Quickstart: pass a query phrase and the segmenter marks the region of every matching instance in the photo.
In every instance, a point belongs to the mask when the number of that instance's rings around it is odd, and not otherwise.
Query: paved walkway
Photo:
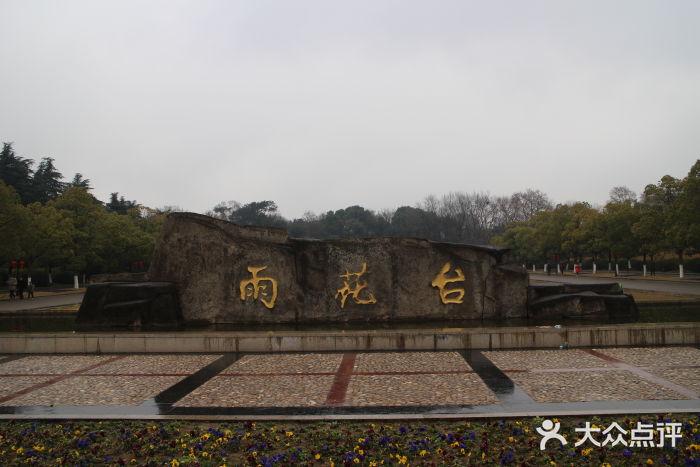
[[[32,310],[57,306],[77,304],[81,304],[84,294],[82,293],[67,293],[48,296],[37,297],[33,299],[14,300],[0,301],[0,313],[14,312]]]
[[[320,418],[437,418],[522,415],[547,415],[700,411],[700,349],[693,347],[657,347],[553,350],[339,353],[106,355],[22,355],[0,356],[0,418]]]
[[[595,278],[588,276],[582,276],[568,275],[562,276],[541,274],[537,273],[530,273],[530,279],[538,281],[543,281],[559,283],[579,283],[584,284],[607,283],[616,282],[621,284],[623,288],[650,291],[663,292],[675,294],[690,295],[700,295],[700,282],[694,281],[690,282],[662,281],[657,281],[640,279],[610,278]]]

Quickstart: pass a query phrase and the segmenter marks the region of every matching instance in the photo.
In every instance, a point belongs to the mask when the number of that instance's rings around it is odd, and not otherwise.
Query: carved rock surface
[[[148,273],[149,280],[172,282],[177,286],[180,304],[185,321],[208,323],[292,323],[366,321],[489,319],[526,316],[528,274],[521,267],[508,264],[507,250],[498,248],[433,242],[415,238],[384,238],[321,240],[292,239],[281,229],[242,226],[192,213],[172,213],[167,218]],[[450,279],[462,275],[464,279],[444,284],[447,301],[461,298],[457,289],[463,289],[462,303],[443,303],[439,288],[431,285],[446,264],[450,266],[444,277]],[[348,293],[341,307],[342,294],[345,284],[345,292],[352,292],[364,285],[355,296]],[[269,278],[276,280],[276,296],[271,308],[273,285]],[[253,274],[249,268],[256,268],[257,288],[252,284]],[[246,284],[244,300],[241,297],[241,283]],[[364,265],[365,273],[358,277],[351,274],[362,272]]]

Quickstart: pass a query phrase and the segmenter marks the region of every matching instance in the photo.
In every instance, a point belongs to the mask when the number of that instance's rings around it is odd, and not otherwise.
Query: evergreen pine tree
[[[45,203],[50,200],[55,198],[64,190],[65,185],[61,180],[63,177],[61,173],[57,171],[53,163],[54,158],[43,158],[34,174],[33,181],[34,201]]]
[[[130,201],[125,199],[124,196],[119,197],[119,192],[113,192],[110,196],[110,201],[106,204],[106,208],[110,211],[115,212],[119,214],[127,214],[128,210],[137,206],[136,200]]]
[[[81,173],[76,173],[74,177],[71,182],[68,183],[68,186],[73,187],[83,188],[87,190],[89,190],[93,187],[90,186],[90,181],[89,179],[85,179]]]
[[[12,147],[12,143],[4,143],[0,154],[0,180],[13,187],[20,197],[21,201],[25,203],[31,202],[33,198],[32,171],[31,167],[34,162],[31,160],[22,158],[16,155]]]

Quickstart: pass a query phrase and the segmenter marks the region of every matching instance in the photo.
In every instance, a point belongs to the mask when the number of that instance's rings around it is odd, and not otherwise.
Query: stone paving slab
[[[161,392],[179,381],[183,377],[163,376],[143,376],[139,377],[107,376],[76,376],[67,378],[50,385],[39,388],[33,391],[1,403],[0,405],[11,406],[23,406],[40,405],[44,406],[63,405],[137,405]]]
[[[310,407],[323,405],[331,388],[334,376],[306,376],[302,375],[286,376],[254,376],[216,376],[203,385],[193,391],[175,404],[175,406],[210,407]]]
[[[437,375],[421,374],[405,374],[401,375],[354,375],[350,381],[345,402],[346,406],[397,406],[464,405],[481,405],[497,403],[498,399],[486,386],[482,380],[475,374],[441,374]]]

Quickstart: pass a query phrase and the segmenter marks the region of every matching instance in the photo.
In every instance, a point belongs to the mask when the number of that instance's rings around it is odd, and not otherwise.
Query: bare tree
[[[233,212],[241,208],[241,204],[236,201],[230,200],[228,201],[223,201],[217,204],[211,211],[207,211],[206,215],[216,218],[224,220],[229,220]]]
[[[616,203],[631,202],[635,202],[637,199],[637,194],[626,186],[618,186],[611,189],[609,194],[610,202]]]
[[[511,198],[515,210],[514,221],[524,221],[529,219],[535,214],[539,212],[553,209],[553,203],[545,193],[539,190],[527,189],[526,191],[514,193]]]

